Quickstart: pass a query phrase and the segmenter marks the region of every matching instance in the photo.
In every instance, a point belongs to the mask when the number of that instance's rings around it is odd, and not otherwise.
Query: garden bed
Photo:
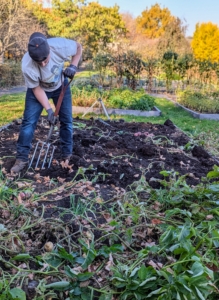
[[[1,182],[0,228],[4,234],[0,235],[1,267],[4,279],[10,277],[10,288],[7,281],[4,289],[19,287],[25,292],[29,299],[34,299],[35,294],[44,295],[47,290],[52,298],[65,299],[72,293],[70,299],[107,299],[123,299],[118,295],[124,290],[117,287],[116,280],[126,282],[126,278],[120,280],[118,273],[124,269],[118,267],[118,272],[114,273],[112,267],[123,264],[127,267],[129,263],[145,267],[144,271],[155,272],[161,269],[173,273],[181,274],[186,269],[198,264],[192,249],[190,259],[179,261],[184,266],[179,270],[172,272],[172,263],[179,259],[179,253],[169,253],[170,244],[156,250],[162,233],[167,231],[168,214],[175,218],[170,220],[171,234],[184,244],[185,232],[181,233],[184,217],[188,223],[194,214],[193,224],[199,216],[198,225],[209,223],[209,218],[214,218],[214,229],[217,225],[217,206],[209,212],[208,205],[210,194],[217,190],[217,185],[209,190],[205,188],[207,201],[201,198],[199,190],[195,190],[217,162],[200,146],[191,145],[189,138],[168,119],[163,125],[147,123],[128,123],[121,119],[117,121],[107,121],[92,118],[88,120],[74,118],[74,151],[69,163],[60,162],[60,144],[58,136],[58,126],[54,131],[51,142],[57,146],[51,168],[42,170],[26,169],[18,176],[9,173],[14,162],[16,151],[16,142],[20,127],[19,122],[14,122],[0,132]],[[153,281],[146,291],[137,281],[136,289],[144,295],[164,286],[164,294],[169,286],[165,278],[150,276]],[[38,123],[33,142],[33,148],[38,140],[45,140],[49,129],[43,116]],[[203,244],[207,233],[198,227],[196,235],[203,233]],[[204,256],[206,244],[199,248],[200,257]],[[202,279],[209,282],[209,275],[202,272]],[[194,243],[199,243],[200,239],[189,236]],[[128,279],[132,281],[129,271],[124,271]],[[48,241],[55,252],[47,249]],[[134,299],[131,288],[129,299]],[[170,187],[166,193],[163,184]],[[114,281],[108,280],[115,274]],[[188,252],[188,242],[185,247]],[[172,284],[173,289],[178,285]],[[211,196],[211,203],[215,199]],[[165,209],[172,209],[168,211],[164,213]],[[132,265],[130,271],[133,275]],[[172,228],[176,223],[176,229]]]
[[[178,92],[177,94],[176,101],[176,105],[182,108],[192,115],[194,118],[203,119],[215,120],[219,120],[219,113],[218,115],[219,107],[219,96],[217,91],[212,92],[204,90],[205,91],[197,91],[194,89],[186,89],[186,90]]]
[[[190,114],[195,118],[200,119],[214,120],[219,121],[219,114],[204,113],[200,113],[186,107],[182,105],[177,102],[177,96],[172,96],[168,94],[150,94],[151,96],[159,98],[164,98],[172,102],[177,106],[182,108],[182,109],[186,111]]]
[[[92,164],[94,168],[93,172],[89,171],[91,177],[95,175],[97,171],[105,171],[108,175],[104,183],[114,184],[118,182],[119,177],[124,174],[120,183],[124,188],[135,180],[134,174],[142,174],[142,169],[147,167],[154,164],[158,167],[150,169],[147,175],[148,180],[152,175],[156,178],[160,178],[159,172],[163,169],[179,171],[180,174],[188,173],[191,167],[195,178],[187,178],[191,184],[198,183],[200,178],[206,175],[215,162],[205,150],[199,147],[199,155],[194,152],[188,153],[179,148],[184,146],[189,142],[189,138],[175,127],[171,121],[167,121],[164,125],[159,125],[148,123],[127,123],[123,121],[110,121],[104,122],[100,119],[93,119],[87,120],[76,118],[74,122],[75,126],[73,139],[74,141],[74,151],[70,164],[73,164],[72,172],[64,168],[58,163],[60,156],[60,149],[58,135],[58,131],[54,131],[53,137],[55,146],[58,146],[54,156],[54,163],[50,169],[46,169],[39,172],[40,176],[50,176],[50,178],[65,177],[69,180],[74,177],[79,167],[88,167]],[[8,157],[8,153],[15,156],[16,150],[16,141],[20,127],[19,122],[13,123],[0,133],[1,141],[0,157],[3,158],[3,166],[8,173],[14,161],[13,157]],[[33,148],[38,140],[45,140],[48,133],[49,127],[45,125],[43,117],[38,125],[33,143]],[[32,179],[35,173],[29,170],[25,175]],[[111,164],[112,157],[118,157],[118,162]],[[127,156],[128,160],[124,160],[122,156]],[[182,161],[187,166],[183,167]],[[109,165],[106,168],[105,164]],[[79,128],[77,125],[79,121]],[[131,165],[129,160],[132,161]]]
[[[195,118],[201,119],[214,120],[219,121],[219,114],[203,113],[195,112],[195,111],[185,107],[185,106],[182,105],[174,101],[175,105],[176,105],[180,107],[189,113]]]

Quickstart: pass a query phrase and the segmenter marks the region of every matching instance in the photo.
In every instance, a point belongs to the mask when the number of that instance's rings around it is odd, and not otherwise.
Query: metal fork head
[[[46,162],[47,164],[48,162],[47,168],[49,168],[51,164],[54,154],[54,152],[56,148],[57,147],[51,144],[51,143],[40,141],[38,141],[36,145],[30,162],[29,167],[30,168],[33,164],[34,160],[36,160],[36,165],[35,163],[34,169],[45,169]],[[41,168],[40,166],[41,164]]]

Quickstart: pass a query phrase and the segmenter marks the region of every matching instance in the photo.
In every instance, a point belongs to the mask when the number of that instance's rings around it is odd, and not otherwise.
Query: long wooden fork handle
[[[62,84],[62,89],[58,99],[54,115],[56,117],[58,116],[59,112],[62,102],[62,101],[64,97],[65,92],[68,87],[72,81],[73,79],[74,78],[70,79],[67,85],[65,87],[64,85],[64,81]]]

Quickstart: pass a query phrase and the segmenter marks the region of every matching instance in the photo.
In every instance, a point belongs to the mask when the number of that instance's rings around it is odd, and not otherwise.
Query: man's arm
[[[73,79],[74,76],[78,70],[78,65],[82,55],[82,46],[78,43],[76,41],[77,46],[77,50],[75,55],[72,56],[71,62],[69,66],[65,69],[63,73],[64,73],[65,76],[71,79]]]
[[[34,94],[37,99],[45,109],[47,112],[48,116],[47,117],[48,122],[49,120],[50,125],[54,125],[56,121],[56,118],[54,117],[54,113],[52,108],[51,107],[46,94],[44,90],[39,86],[37,87],[32,89]]]
[[[38,87],[32,89],[32,90],[34,94],[37,99],[46,110],[50,109],[51,107],[47,96],[44,90],[39,86],[36,86]]]
[[[75,55],[73,56],[72,57],[71,64],[77,67],[78,67],[78,65],[82,55],[82,48],[81,44],[80,44],[77,42],[76,41],[77,47],[77,51]]]

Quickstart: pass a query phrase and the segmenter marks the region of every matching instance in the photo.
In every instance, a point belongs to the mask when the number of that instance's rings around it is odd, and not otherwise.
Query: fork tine
[[[52,153],[50,157],[49,164],[48,165],[48,169],[50,166],[53,158],[54,152],[56,148],[57,147],[53,146]]]
[[[34,153],[33,153],[30,164],[29,163],[29,168],[30,168],[32,164],[36,154],[38,146],[40,142],[41,141],[38,141],[35,147]]]
[[[45,142],[40,142],[42,143],[42,147],[41,147],[39,155],[35,166],[35,170],[38,166],[38,164],[40,160],[40,158],[42,154],[44,148]]]
[[[33,164],[35,158],[37,160],[34,168],[37,169],[38,166],[40,169],[41,159],[42,157],[42,162],[41,169],[44,169],[45,167],[46,162],[48,162],[48,168],[50,167],[54,154],[54,152],[56,148],[56,146],[55,146],[50,143],[39,141],[38,141],[34,150],[29,166],[29,169]],[[38,153],[38,157],[37,155]]]
[[[47,146],[47,148],[44,159],[42,165],[42,167],[40,168],[44,169],[44,167],[47,157],[49,149],[51,144],[48,143],[46,146]]]

